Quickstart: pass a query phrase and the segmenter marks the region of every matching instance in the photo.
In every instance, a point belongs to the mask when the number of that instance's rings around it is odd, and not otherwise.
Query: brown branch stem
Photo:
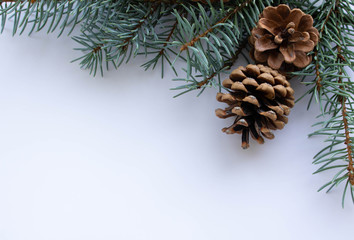
[[[140,28],[144,23],[147,18],[157,9],[158,5],[159,4],[154,4],[149,13],[145,15],[135,27],[131,30],[132,32],[128,38],[123,41],[123,47],[122,47],[124,51],[128,48],[128,45],[130,41],[134,38],[134,31]],[[93,47],[92,53],[96,53],[102,49],[103,45],[101,43],[100,45],[94,48]]]
[[[227,15],[217,22],[210,27],[204,32],[194,38],[189,42],[184,44],[180,49],[181,52],[187,49],[188,49],[189,46],[194,46],[196,42],[197,42],[203,37],[204,37],[213,31],[214,31],[216,25],[223,23],[224,23],[233,15],[240,11],[254,0],[245,0],[243,3],[238,6],[233,10],[228,13]]]
[[[319,92],[322,86],[321,81],[322,81],[322,77],[320,76],[319,63],[317,58],[318,54],[318,50],[316,48],[315,53],[316,63],[315,68],[316,80],[317,78],[316,83],[317,91]]]
[[[157,8],[160,5],[158,4],[154,4],[151,9],[149,13],[144,16],[140,21],[131,31],[132,31],[131,36],[124,40],[123,44],[124,46],[123,45],[123,50],[126,50],[130,41],[135,37],[133,36],[135,36],[133,32],[138,29],[144,24],[146,19],[153,13],[154,13]]]
[[[354,167],[352,146],[352,141],[350,135],[350,129],[347,118],[348,117],[347,106],[346,107],[347,98],[343,96],[338,96],[338,100],[341,105],[341,112],[344,130],[345,137],[346,153],[348,161],[348,168],[347,166],[348,174],[348,180],[350,184],[354,186]],[[330,19],[332,14],[338,14],[337,7],[338,9],[341,0],[336,0],[335,7],[330,9],[320,30],[320,36],[319,43],[323,33],[326,25]],[[318,50],[316,50],[315,53],[316,60],[316,64],[315,68],[317,81],[316,82],[318,92],[322,86],[321,82],[322,80],[320,69],[319,62],[317,58],[318,54]],[[347,61],[342,54],[342,47],[339,45],[337,45],[337,62],[339,63]],[[338,79],[338,83],[341,84],[339,88],[344,91],[344,86],[342,85],[343,81],[341,76]],[[340,32],[339,24],[337,26],[338,32]],[[343,74],[340,69],[339,76]]]
[[[237,59],[239,55],[240,55],[242,51],[246,46],[248,42],[248,40],[246,37],[241,43],[238,48],[234,55],[229,59],[230,60],[225,61],[224,65],[222,66],[220,70],[223,69],[227,68],[229,69]],[[199,89],[203,87],[204,85],[209,84],[207,83],[217,75],[217,71],[214,71],[210,76],[206,78],[202,81],[197,83],[197,89]]]
[[[171,29],[171,30],[165,41],[166,41],[163,46],[163,47],[159,53],[160,56],[163,55],[166,49],[165,48],[170,40],[171,40],[172,37],[174,32],[175,32],[176,29],[178,24],[178,20],[177,18],[172,28]]]
[[[338,96],[338,101],[340,101],[342,109],[342,118],[344,126],[345,139],[346,149],[347,149],[348,167],[347,166],[349,182],[353,185],[354,185],[354,173],[353,154],[351,145],[352,143],[350,135],[350,131],[348,122],[347,117],[348,117],[346,105],[347,98],[342,96]],[[342,62],[346,60],[344,58],[341,54],[341,47],[337,45],[338,57],[337,55],[338,61],[338,62]],[[342,79],[340,76],[337,82],[342,83]],[[344,91],[344,88],[341,84],[340,89]],[[339,75],[343,74],[340,70]]]
[[[319,62],[317,58],[318,52],[318,50],[315,50],[316,64],[315,68],[316,70],[316,75],[317,81],[316,79],[317,91],[319,92],[322,86],[321,81],[322,81],[322,77],[320,75],[319,66]],[[331,8],[326,17],[322,27],[321,28],[319,34],[319,43],[321,40],[323,31],[324,31],[326,25],[329,20],[330,17],[333,12],[333,8]]]
[[[344,126],[345,137],[346,151],[347,149],[348,167],[347,166],[348,173],[348,180],[353,187],[354,185],[354,167],[353,160],[352,143],[350,135],[350,131],[348,122],[347,117],[348,117],[346,104],[347,98],[342,96],[337,100],[340,100],[342,108],[342,118]],[[346,62],[346,60],[342,54],[342,48],[341,46],[337,46],[337,59],[338,63],[345,62]],[[336,0],[335,9],[334,13],[339,14],[337,10],[339,6],[340,2],[340,0]],[[340,31],[339,26],[339,22],[336,26],[338,31],[339,33]],[[342,83],[342,79],[340,76],[337,82]],[[344,90],[344,86],[342,85],[339,87],[343,90]],[[340,75],[344,74],[340,70],[339,75]]]
[[[352,143],[349,132],[349,127],[347,118],[346,99],[347,98],[343,98],[342,102],[341,100],[342,110],[342,114],[344,126],[345,134],[345,142],[347,150],[348,158],[349,163],[348,164],[347,171],[348,169],[348,175],[349,181],[354,187],[354,171],[353,158],[353,154],[351,145]]]

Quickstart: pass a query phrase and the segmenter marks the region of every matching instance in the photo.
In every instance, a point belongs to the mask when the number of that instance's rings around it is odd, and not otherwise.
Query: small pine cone
[[[317,29],[313,27],[313,18],[309,15],[296,8],[291,10],[287,5],[282,4],[276,7],[266,7],[262,13],[256,27],[252,31],[249,41],[253,48],[251,52],[251,57],[259,63],[267,63],[267,65],[274,69],[282,69],[284,70],[296,68],[303,68],[309,65],[312,61],[312,57],[307,55],[317,45],[319,37],[319,33]]]
[[[284,76],[277,71],[262,65],[253,65],[251,64],[245,67],[240,67],[236,69],[230,74],[229,79],[224,80],[222,85],[228,89],[228,93],[218,93],[216,99],[221,102],[227,103],[229,106],[224,109],[218,109],[215,111],[217,116],[224,119],[230,117],[235,117],[233,124],[229,127],[222,129],[222,131],[228,134],[232,134],[237,133],[242,134],[242,147],[246,150],[249,146],[249,135],[259,143],[264,143],[263,137],[273,140],[274,136],[271,130],[282,129],[288,121],[287,115],[289,115],[291,109],[294,105],[294,92],[289,83]]]

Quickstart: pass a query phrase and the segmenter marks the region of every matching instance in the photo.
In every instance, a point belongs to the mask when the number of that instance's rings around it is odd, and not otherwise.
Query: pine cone
[[[231,73],[229,79],[224,80],[222,85],[230,91],[227,93],[218,93],[216,97],[218,101],[226,103],[229,105],[226,109],[216,109],[216,115],[221,118],[235,117],[233,124],[221,130],[227,134],[242,133],[242,147],[245,149],[249,147],[249,133],[259,143],[264,143],[262,136],[269,139],[273,139],[274,135],[270,130],[282,129],[288,121],[287,115],[290,113],[290,108],[294,107],[294,92],[289,83],[284,76],[277,71],[262,65],[250,65],[243,67],[239,67]]]
[[[312,57],[307,55],[307,53],[311,52],[318,43],[319,35],[317,29],[313,27],[313,18],[309,15],[296,8],[291,10],[287,5],[282,4],[276,7],[266,7],[260,16],[259,22],[255,28],[253,28],[249,41],[254,48],[251,52],[251,56],[259,63],[267,63],[272,69],[291,69],[292,67],[303,68],[310,64],[312,60]]]

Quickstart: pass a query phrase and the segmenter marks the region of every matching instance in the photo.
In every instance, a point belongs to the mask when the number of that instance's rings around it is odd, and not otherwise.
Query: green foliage
[[[173,67],[176,61],[184,62],[183,77],[173,79],[182,83],[175,90],[179,90],[179,95],[196,90],[201,94],[207,87],[216,87],[221,91],[220,76],[232,66],[241,53],[246,58],[243,51],[247,46],[247,39],[252,28],[258,20],[258,16],[266,6],[279,4],[281,2],[300,8],[307,13],[313,16],[315,25],[320,32],[320,40],[314,52],[314,62],[305,69],[293,74],[305,77],[304,82],[309,85],[310,103],[315,99],[321,108],[322,113],[317,124],[321,128],[310,135],[328,135],[326,147],[316,155],[314,163],[321,165],[316,173],[331,170],[337,170],[333,178],[321,188],[330,190],[342,182],[344,186],[343,203],[345,194],[350,192],[354,202],[354,187],[350,180],[351,175],[354,179],[354,167],[352,162],[354,134],[353,85],[348,75],[348,71],[353,71],[353,29],[354,23],[353,2],[349,0],[291,0],[287,1],[267,0],[231,0],[226,3],[221,2],[205,4],[188,1],[104,0],[48,0],[26,1],[15,0],[11,2],[0,0],[1,32],[7,20],[13,19],[13,34],[22,34],[26,28],[30,34],[35,31],[45,30],[49,33],[56,31],[61,35],[66,31],[70,35],[75,27],[81,27],[81,34],[72,38],[81,46],[76,49],[82,51],[82,56],[74,60],[79,62],[82,68],[87,69],[94,75],[99,71],[103,74],[105,68],[110,66],[118,67],[138,55],[144,55],[147,62],[141,66],[147,70],[162,65],[162,77],[166,66],[171,68],[177,74],[178,70]]]
[[[311,87],[306,94],[310,94],[311,98],[309,106],[314,99],[319,105],[323,114],[318,116],[319,120],[314,126],[321,128],[309,135],[323,135],[327,136],[326,142],[327,144],[314,158],[314,164],[321,165],[315,173],[331,170],[335,171],[332,179],[319,189],[319,191],[327,188],[327,193],[334,187],[343,183],[344,187],[342,198],[342,203],[344,207],[345,194],[350,193],[354,203],[354,187],[350,180],[353,179],[354,169],[352,160],[354,149],[354,90],[353,83],[349,76],[349,72],[353,72],[354,52],[353,53],[354,41],[354,33],[353,29],[354,23],[354,7],[353,2],[349,1],[329,0],[321,2],[317,0],[311,1],[294,2],[294,5],[302,9],[313,16],[315,27],[320,31],[320,40],[314,52],[314,62],[302,71],[294,74],[305,76],[315,76],[304,82]]]
[[[59,29],[59,36],[63,33],[65,28],[69,28],[69,35],[77,24],[81,26],[81,35],[72,37],[82,46],[76,49],[83,52],[82,56],[74,61],[79,61],[82,68],[88,69],[95,75],[98,69],[103,73],[103,66],[110,62],[114,67],[118,67],[124,62],[128,62],[132,57],[143,54],[147,57],[147,62],[142,66],[146,69],[153,68],[158,64],[162,65],[162,76],[165,65],[173,67],[173,63],[178,59],[186,62],[186,77],[177,79],[188,84],[178,87],[186,92],[197,89],[204,89],[209,85],[219,86],[219,81],[215,80],[226,68],[230,67],[240,53],[239,48],[245,46],[244,42],[248,34],[257,21],[259,15],[266,6],[271,4],[273,0],[233,0],[224,4],[221,0],[220,4],[203,4],[190,1],[150,1],[124,0],[100,0],[96,1],[84,0],[71,1],[67,0],[38,0],[33,2],[16,0],[12,3],[1,3],[0,14],[2,18],[2,31],[8,17],[14,19],[13,34],[19,31],[20,35],[26,28],[30,28],[29,33],[42,30],[46,25],[48,33]],[[182,46],[192,42],[188,47],[181,51]]]

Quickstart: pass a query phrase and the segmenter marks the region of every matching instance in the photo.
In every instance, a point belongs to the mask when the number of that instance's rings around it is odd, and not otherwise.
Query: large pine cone
[[[291,10],[287,5],[282,4],[276,7],[266,7],[260,16],[259,22],[255,28],[253,28],[249,41],[254,48],[250,55],[258,62],[261,63],[267,63],[272,69],[292,69],[294,66],[298,68],[303,68],[310,64],[312,60],[312,57],[307,55],[307,53],[311,52],[318,43],[319,35],[317,29],[313,27],[313,18],[309,15],[296,8]]]
[[[221,118],[235,117],[234,124],[221,130],[227,134],[242,133],[242,147],[245,149],[249,147],[249,134],[260,143],[264,143],[262,136],[269,139],[273,139],[274,135],[270,130],[282,129],[288,121],[287,115],[290,113],[290,108],[294,107],[294,92],[289,83],[284,76],[277,71],[262,65],[250,65],[238,68],[231,73],[229,78],[223,81],[222,85],[230,91],[227,93],[218,93],[216,97],[218,101],[226,103],[229,105],[226,109],[216,109],[216,115]]]

